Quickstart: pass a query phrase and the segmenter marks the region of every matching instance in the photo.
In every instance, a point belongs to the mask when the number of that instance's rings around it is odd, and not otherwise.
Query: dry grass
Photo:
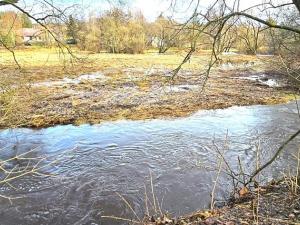
[[[27,48],[29,49],[16,50],[15,54],[23,70],[15,69],[16,65],[10,53],[0,49],[0,65],[1,69],[0,80],[5,80],[9,85],[4,84],[4,88],[13,87],[12,92],[2,93],[0,98],[2,109],[0,123],[0,127],[14,127],[18,126],[33,127],[51,126],[57,124],[68,124],[97,123],[107,120],[130,119],[150,119],[154,118],[186,116],[200,109],[213,109],[229,107],[235,105],[268,104],[273,104],[285,102],[293,97],[290,92],[274,90],[256,85],[254,82],[243,80],[231,79],[249,68],[242,68],[232,71],[214,69],[207,85],[205,93],[199,94],[199,90],[176,93],[161,93],[157,94],[157,90],[162,86],[170,85],[170,79],[165,76],[163,71],[175,69],[184,57],[184,52],[173,52],[163,55],[151,52],[137,55],[111,54],[102,53],[96,54],[74,50],[80,60],[75,60],[68,55],[59,54],[56,49],[36,48]],[[185,84],[198,85],[201,89],[200,71],[207,66],[209,52],[204,52],[195,55],[190,62],[184,65],[183,72],[172,83],[178,85]],[[92,73],[98,71],[103,71],[107,80],[103,82],[95,81],[57,87],[50,86],[40,87],[32,86],[38,82],[60,80],[65,77],[75,78],[82,74]],[[240,64],[256,62],[255,70],[263,70],[263,66],[255,56],[246,56],[234,55],[232,56],[223,56],[223,63]],[[148,74],[150,70],[154,71],[150,77]],[[185,75],[186,71],[191,75]]]
[[[103,53],[93,54],[75,49],[73,50],[79,61],[67,54],[62,54],[55,48],[31,48],[16,50],[15,53],[16,57],[23,70],[23,74],[35,81],[38,80],[61,78],[67,75],[76,75],[103,70],[107,68],[113,68],[117,69],[128,68],[148,68],[155,67],[169,69],[175,69],[183,59],[186,53],[185,52],[165,54],[159,54],[151,52],[144,54],[129,55],[127,54],[113,54]],[[190,62],[184,65],[182,69],[199,70],[206,68],[209,58],[209,52],[205,52],[203,53],[194,55]],[[0,65],[5,72],[11,71],[16,66],[11,53],[3,49],[0,49]],[[238,63],[243,63],[257,60],[257,58],[253,56],[248,56],[223,56],[223,62]]]

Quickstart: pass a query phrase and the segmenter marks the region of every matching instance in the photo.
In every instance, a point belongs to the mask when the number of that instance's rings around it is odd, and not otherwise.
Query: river
[[[186,118],[107,122],[97,125],[67,126],[58,126],[42,129],[9,129],[0,131],[0,156],[2,160],[30,151],[25,157],[33,159],[11,161],[4,166],[8,168],[23,167],[40,159],[39,167],[54,162],[40,171],[52,175],[47,177],[36,175],[26,176],[12,182],[13,186],[1,185],[0,194],[14,198],[12,202],[0,197],[0,225],[83,224],[118,224],[113,219],[102,219],[100,215],[111,215],[128,218],[134,218],[133,214],[116,192],[120,193],[132,206],[138,215],[143,215],[145,198],[144,185],[148,190],[148,198],[152,198],[150,179],[151,173],[155,195],[162,209],[174,215],[179,215],[209,206],[212,184],[216,175],[216,164],[217,160],[216,145],[223,151],[227,160],[234,168],[239,156],[245,168],[251,168],[256,162],[256,145],[260,143],[261,163],[265,162],[285,139],[300,127],[300,121],[295,103],[281,105],[265,106],[232,107],[227,109],[200,111]],[[300,138],[288,146],[287,150],[273,166],[264,173],[263,180],[267,181],[282,176],[281,172],[286,170],[293,162],[292,154],[298,151]],[[230,181],[221,176],[217,191],[217,197],[224,200],[230,189]]]

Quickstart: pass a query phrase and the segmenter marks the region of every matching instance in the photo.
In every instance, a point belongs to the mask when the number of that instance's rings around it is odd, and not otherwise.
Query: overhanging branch
[[[237,16],[241,16],[246,17],[250,19],[254,20],[267,26],[271,28],[281,29],[284,30],[291,31],[295,33],[300,34],[300,29],[295,28],[293,27],[282,25],[278,25],[271,22],[267,21],[264,20],[246,13],[242,12],[235,12],[219,19],[217,20],[225,20],[232,17]]]
[[[0,6],[7,5],[14,3],[14,4],[18,2],[18,0],[2,0],[4,1],[0,1]]]

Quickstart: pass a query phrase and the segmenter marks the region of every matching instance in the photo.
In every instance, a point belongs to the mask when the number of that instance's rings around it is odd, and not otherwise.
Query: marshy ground
[[[222,63],[214,67],[206,83],[206,78],[203,72],[208,64],[209,52],[196,53],[189,63],[185,64],[181,71],[172,79],[172,71],[178,66],[185,55],[182,51],[161,55],[151,51],[141,55],[90,54],[86,52],[76,52],[78,59],[73,58],[66,54],[59,54],[53,49],[29,49],[15,50],[16,57],[22,69],[17,68],[9,52],[1,50],[0,65],[0,128],[27,127],[46,127],[61,124],[68,124],[99,123],[106,121],[125,119],[140,120],[156,118],[165,118],[186,116],[202,109],[217,109],[237,106],[284,103],[295,98],[295,90],[291,84],[272,69],[269,63],[273,58],[272,56],[251,56],[232,54],[222,56]],[[281,181],[260,188],[242,197],[231,205],[211,211],[201,211],[176,219],[166,216],[159,218],[148,218],[144,224],[153,224],[157,225],[172,224],[181,225],[208,224],[299,224],[300,217],[299,190],[295,193],[290,193],[290,186],[285,182]]]
[[[154,118],[186,116],[200,109],[213,109],[224,108],[236,105],[271,104],[282,103],[294,98],[292,88],[283,80],[281,85],[273,84],[275,75],[264,63],[273,57],[266,56],[226,55],[222,57],[222,64],[214,68],[204,88],[205,76],[204,71],[208,63],[209,53],[205,52],[196,54],[172,80],[172,70],[176,68],[185,56],[185,52],[173,52],[163,55],[151,52],[141,55],[90,54],[86,52],[76,52],[79,61],[66,54],[59,54],[53,49],[38,49],[17,50],[15,53],[22,70],[16,69],[16,65],[9,52],[1,51],[0,63],[1,67],[1,90],[2,118],[0,122],[0,127],[43,127],[61,124],[101,123],[103,121],[125,119],[149,119]]]

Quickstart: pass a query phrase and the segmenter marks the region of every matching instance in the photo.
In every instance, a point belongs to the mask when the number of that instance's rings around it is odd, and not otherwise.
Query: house
[[[30,44],[32,42],[37,42],[35,43],[42,42],[43,42],[45,38],[45,33],[44,31],[40,29],[30,28],[21,28],[19,32],[19,36],[20,36],[24,44]]]

